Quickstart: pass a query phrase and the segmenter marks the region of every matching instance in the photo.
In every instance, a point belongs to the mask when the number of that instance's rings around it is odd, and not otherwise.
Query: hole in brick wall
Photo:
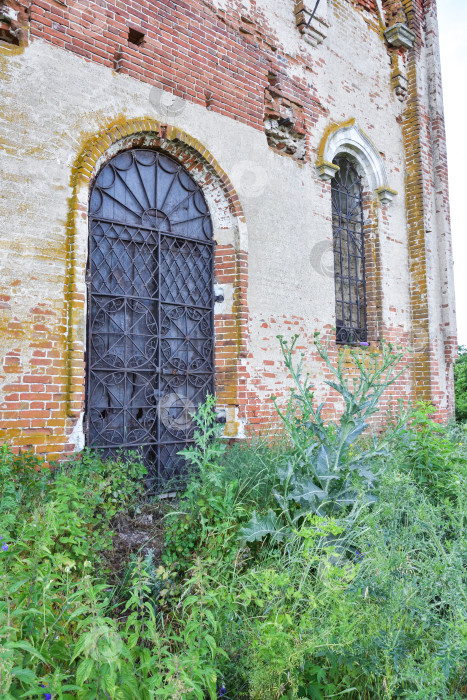
[[[10,24],[6,22],[0,21],[0,41],[1,41],[18,46],[20,42],[18,36],[12,28]]]
[[[138,29],[131,27],[130,26],[128,33],[128,42],[136,45],[140,45],[143,43],[145,36],[144,32]]]
[[[24,19],[17,3],[10,3],[5,0],[0,0],[0,40],[15,45],[20,45],[21,23]]]
[[[303,106],[293,102],[285,96],[287,85],[282,86],[280,77],[275,71],[268,71],[268,85],[265,90],[265,110],[264,119],[266,136],[269,146],[277,151],[291,156],[298,160],[302,160],[305,156],[305,130]]]
[[[0,0],[0,42],[6,42],[18,46],[26,46],[28,42],[28,29],[29,19],[27,6],[29,5],[23,0]]]
[[[206,107],[210,111],[213,103],[213,92],[211,91],[205,91],[205,95]]]

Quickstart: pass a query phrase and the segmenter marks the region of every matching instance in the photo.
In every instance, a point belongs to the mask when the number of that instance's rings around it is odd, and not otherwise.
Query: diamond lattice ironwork
[[[87,278],[89,292],[86,415],[88,445],[102,450],[107,457],[119,450],[139,450],[148,468],[151,482],[163,482],[183,476],[184,460],[177,454],[193,440],[193,412],[213,389],[214,366],[213,297],[213,244],[211,218],[201,190],[179,163],[155,150],[133,149],[116,155],[99,173],[90,196],[90,252]]]

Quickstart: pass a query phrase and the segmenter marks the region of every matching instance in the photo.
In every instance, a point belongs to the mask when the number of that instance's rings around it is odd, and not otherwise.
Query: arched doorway
[[[141,450],[152,480],[163,481],[181,476],[184,461],[176,454],[193,439],[192,411],[214,390],[213,268],[214,247],[210,215],[201,189],[177,161],[155,150],[133,149],[116,154],[100,171],[92,188],[89,207],[89,254],[87,274],[88,296],[88,324],[86,370],[86,422],[87,444],[109,455],[118,450]]]

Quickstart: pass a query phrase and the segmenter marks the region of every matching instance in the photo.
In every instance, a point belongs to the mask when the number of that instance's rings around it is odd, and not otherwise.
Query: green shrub
[[[198,548],[208,538],[212,549],[215,543],[223,548],[225,539],[232,527],[236,527],[235,520],[238,515],[236,504],[237,481],[226,483],[222,478],[222,469],[220,462],[226,450],[226,444],[219,440],[220,428],[216,421],[215,400],[212,396],[208,396],[207,401],[193,418],[198,428],[194,434],[194,446],[182,452],[188,463],[192,476],[180,504],[185,509],[181,512],[176,511],[168,516],[168,522],[166,530],[166,547],[163,558],[165,564],[179,570],[182,576],[191,565]],[[223,550],[221,556],[226,554]]]
[[[364,676],[360,681],[361,692],[370,697],[384,697],[381,685],[384,678],[388,697],[431,698],[450,698],[463,697],[462,688],[467,680],[466,573],[465,566],[467,547],[464,535],[465,501],[452,506],[441,501],[435,503],[395,464],[383,476],[379,491],[379,505],[366,514],[354,536],[360,554],[357,574],[347,595],[353,600],[360,618],[358,640],[348,649]],[[461,477],[465,483],[465,472]]]
[[[419,403],[407,414],[408,426],[401,432],[400,439],[397,445],[397,458],[401,469],[409,472],[417,484],[429,494],[436,502],[447,498],[451,500],[462,499],[466,497],[464,476],[467,471],[467,464],[464,447],[461,440],[449,427],[436,422],[430,417],[436,413],[436,409],[427,403]]]
[[[223,621],[224,638],[220,644],[229,652],[229,663],[221,667],[226,686],[238,698],[334,698],[340,693],[352,698],[462,698],[467,686],[467,574],[465,568],[467,549],[464,530],[465,508],[462,503],[432,502],[409,476],[392,464],[382,474],[377,488],[378,504],[361,512],[346,540],[346,555],[333,550],[329,535],[342,537],[337,524],[325,519],[306,520],[283,548],[264,545],[242,572],[233,572],[230,586],[236,585],[236,600],[245,602],[234,618]]]
[[[252,501],[236,487],[236,508],[242,508],[240,521],[254,508],[250,522],[242,526],[236,554],[232,559],[232,539],[224,551],[215,550],[218,567],[211,580],[217,602],[215,614],[219,624],[216,643],[226,651],[229,659],[219,659],[218,673],[230,698],[324,698],[345,695],[352,698],[462,698],[467,681],[465,540],[464,536],[466,471],[464,457],[448,430],[432,422],[425,406],[402,415],[387,433],[376,441],[358,437],[364,431],[362,414],[376,411],[378,399],[396,373],[397,356],[387,348],[387,357],[372,366],[360,364],[360,381],[350,390],[338,366],[335,386],[344,396],[346,409],[338,425],[324,423],[298,370],[294,378],[291,349],[285,346],[287,366],[295,380],[294,400],[284,418],[293,447],[275,451],[276,460],[267,471],[268,489],[261,489],[261,505]],[[320,512],[320,499],[295,507],[286,502],[285,476],[292,488],[296,488],[296,465],[306,463],[312,480],[320,478],[317,456],[323,445],[327,445],[337,482],[347,488],[351,465],[365,466],[379,478],[370,480],[374,505],[364,498],[369,491],[367,479],[354,481],[355,499],[340,509],[339,499],[328,499],[332,507]],[[235,457],[235,483],[245,482],[262,468],[253,450],[237,450]],[[217,488],[226,490],[222,471],[232,468],[223,459],[215,467]],[[196,543],[196,557],[209,557],[209,537]],[[355,429],[351,447],[346,442],[349,415],[350,432]],[[361,505],[347,518],[357,502]]]
[[[46,478],[45,474],[41,471],[41,463],[38,458],[28,453],[24,453],[19,456],[15,455],[5,443],[0,448],[0,520],[3,537],[7,540],[14,534],[15,527],[20,523],[17,517],[18,512],[29,512],[35,501],[43,489]]]
[[[100,553],[112,545],[110,521],[119,509],[125,509],[141,490],[142,466],[136,462],[104,461],[86,451],[81,457],[50,472],[46,469],[39,475],[35,470],[39,463],[30,457],[16,457],[3,445],[0,455],[2,499],[1,503],[2,547],[0,566],[0,694],[5,699],[44,695],[43,684],[57,697],[100,697],[102,693],[126,684],[125,678],[116,671],[120,661],[115,657],[109,663],[106,650],[119,640],[115,622],[107,614],[109,608],[108,587],[97,572],[101,564]],[[93,664],[89,661],[91,652],[94,656]]]
[[[220,436],[212,397],[198,412],[194,447],[184,453],[191,469],[188,483],[171,508],[159,507],[165,545],[161,556],[150,535],[141,550],[124,559],[119,585],[112,585],[104,554],[111,550],[114,524],[142,507],[143,467],[134,459],[104,461],[90,451],[53,471],[36,471],[41,464],[31,456],[16,457],[4,446],[0,453],[0,517],[3,548],[0,552],[0,698],[37,697],[132,700],[313,700],[340,697],[368,700],[407,698],[414,700],[460,699],[467,696],[467,540],[465,536],[467,481],[465,451],[459,431],[432,423],[430,407],[421,405],[396,419],[396,423],[376,440],[362,435],[385,387],[397,376],[398,354],[386,346],[380,358],[353,353],[359,377],[349,385],[342,364],[333,368],[319,340],[318,349],[334,376],[333,386],[344,397],[344,411],[336,423],[326,421],[292,355],[294,345],[283,344],[286,364],[296,385],[284,419],[288,438],[271,446],[256,442],[228,450]],[[269,518],[274,519],[267,536],[244,536]],[[311,484],[327,496],[304,489]]]
[[[340,354],[337,365],[333,365],[328,354],[328,347],[322,344],[315,333],[315,345],[320,356],[333,376],[333,381],[325,381],[343,398],[343,409],[338,421],[326,421],[323,415],[324,404],[317,405],[308,375],[303,374],[303,353],[297,365],[294,361],[294,351],[298,336],[294,337],[290,345],[279,336],[285,365],[291,375],[294,384],[286,410],[282,412],[276,404],[277,409],[293,447],[287,466],[277,470],[276,488],[271,492],[276,502],[266,515],[258,515],[255,511],[251,520],[241,533],[245,542],[254,542],[268,536],[280,540],[287,536],[307,513],[344,518],[350,526],[362,504],[374,501],[373,487],[377,477],[373,467],[377,459],[388,454],[389,440],[369,440],[370,444],[366,449],[355,449],[354,445],[369,425],[368,420],[378,409],[379,400],[384,392],[405,371],[397,369],[403,353],[394,351],[391,345],[382,344],[382,353],[366,353],[360,349]],[[346,365],[350,359],[356,372],[350,379]],[[402,428],[400,423],[391,434],[393,442]]]
[[[454,368],[455,391],[456,419],[459,421],[467,421],[467,348],[464,346],[459,346],[459,356],[455,363]]]

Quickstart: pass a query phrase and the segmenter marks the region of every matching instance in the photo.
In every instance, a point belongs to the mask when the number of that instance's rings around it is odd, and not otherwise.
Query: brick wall
[[[40,38],[83,57],[156,86],[167,88],[175,94],[202,105],[206,105],[207,93],[211,93],[211,109],[259,128],[263,125],[263,93],[265,85],[265,55],[256,48],[257,39],[264,45],[267,39],[259,29],[256,36],[249,31],[250,25],[237,16],[231,17],[230,12],[214,12],[210,3],[194,2],[133,0],[129,2],[72,2],[67,6],[42,0],[33,4],[31,10],[31,38]],[[130,29],[138,29],[145,37],[139,45],[129,41]]]
[[[437,43],[436,3],[419,0],[403,0],[403,5],[410,27],[416,34],[416,44],[408,59],[408,94],[407,105],[403,115],[403,133],[406,157],[407,218],[409,241],[409,261],[411,277],[412,339],[414,352],[413,367],[413,380],[417,396],[440,406],[440,414],[446,418],[452,409],[452,367],[456,351],[456,329],[453,297],[446,294],[448,284],[453,285],[452,272],[452,253],[450,243],[450,218],[448,192],[448,178],[439,50]],[[432,288],[440,284],[440,273],[445,279],[443,296],[434,303]],[[447,386],[451,386],[446,397],[441,398]],[[437,101],[430,98],[430,94],[438,95]],[[437,256],[433,257],[433,250],[437,250]],[[436,269],[439,262],[442,270]]]
[[[3,208],[8,235],[0,241],[2,263],[0,296],[2,365],[0,375],[0,438],[56,459],[80,445],[83,406],[87,192],[100,163],[131,134],[179,158],[208,193],[217,239],[216,282],[232,290],[230,305],[216,315],[216,363],[218,400],[229,409],[227,432],[232,437],[278,425],[270,395],[284,401],[288,386],[275,335],[298,332],[321,397],[337,400],[321,383],[327,377],[311,343],[316,329],[330,335],[334,319],[333,279],[321,271],[315,259],[332,236],[329,183],[321,183],[315,169],[319,145],[330,126],[355,118],[383,156],[391,184],[399,193],[392,205],[381,205],[371,190],[365,194],[369,328],[373,350],[382,337],[415,350],[406,358],[411,368],[386,397],[383,412],[397,396],[434,400],[443,419],[452,411],[452,362],[456,349],[445,144],[434,2],[385,0],[382,15],[373,0],[326,0],[330,32],[319,46],[309,47],[296,24],[295,2],[256,0],[196,0],[192,2],[44,1],[25,3],[7,0],[2,3],[14,13],[0,27],[2,94],[10,116],[0,126],[4,152]],[[397,50],[408,73],[408,97],[394,93],[390,65],[394,51],[383,38],[383,26],[406,20],[417,36],[414,50]],[[174,113],[149,98],[153,88],[180,99],[180,112]],[[247,174],[260,177],[249,186]]]

